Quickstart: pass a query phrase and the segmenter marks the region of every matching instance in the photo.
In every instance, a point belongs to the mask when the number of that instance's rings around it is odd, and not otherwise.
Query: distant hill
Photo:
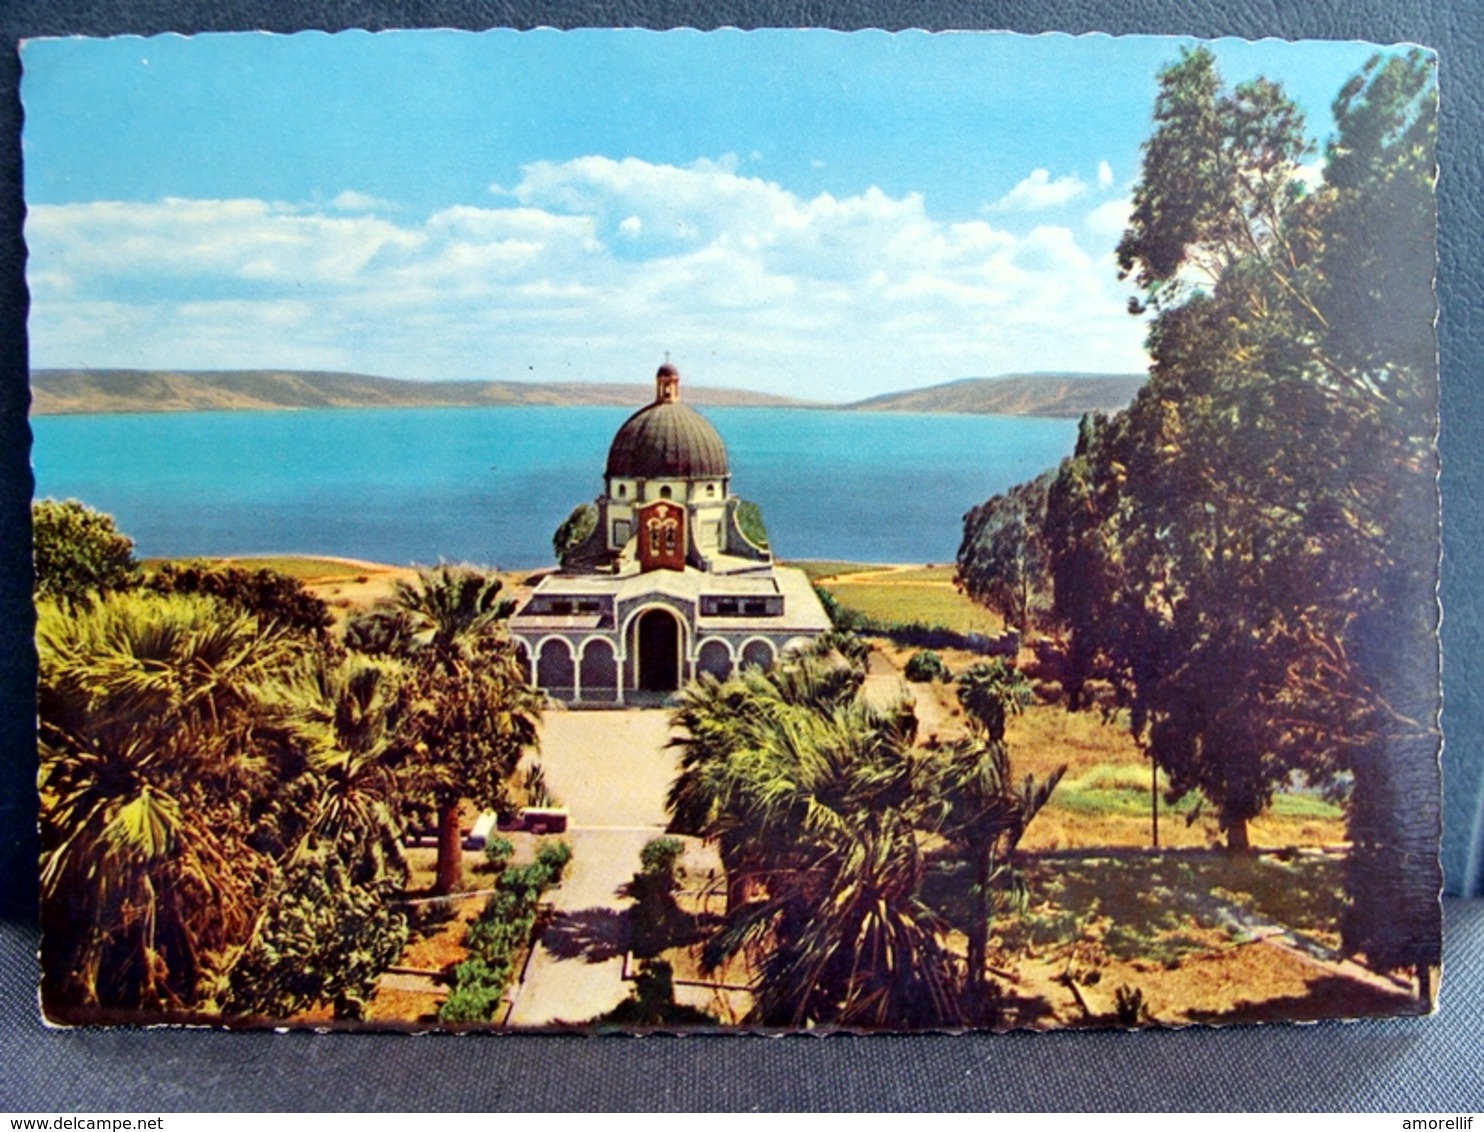
[[[216,371],[90,370],[40,369],[31,371],[32,411],[35,415],[130,412],[444,406],[587,405],[637,406],[653,399],[652,384],[559,383],[450,381],[420,382],[349,373],[266,370]],[[763,393],[686,385],[685,400],[699,406],[791,406],[805,402]]]
[[[864,411],[958,413],[1077,417],[1089,412],[1120,410],[1128,405],[1145,379],[1145,375],[1102,375],[1049,373],[1007,375],[990,378],[968,378],[914,390],[882,395],[850,404],[845,408]]]
[[[39,369],[31,372],[32,412],[37,415],[208,410],[268,410],[368,407],[642,405],[653,398],[653,386],[647,383],[480,381],[420,382],[353,373],[275,370],[201,371],[103,369]],[[1100,375],[1047,373],[964,379],[919,389],[883,395],[837,407],[865,411],[960,413],[1076,417],[1091,411],[1114,411],[1127,405],[1145,378],[1141,375]],[[697,406],[808,407],[819,403],[751,391],[686,385],[684,399]]]

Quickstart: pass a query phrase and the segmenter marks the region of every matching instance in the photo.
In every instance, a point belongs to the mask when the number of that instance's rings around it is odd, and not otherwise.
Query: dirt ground
[[[1063,705],[1034,702],[1007,721],[1006,738],[1013,775],[1017,781],[1028,774],[1042,779],[1064,765],[1066,774],[1047,806],[1029,826],[1021,846],[1029,851],[1103,846],[1138,847],[1153,844],[1148,785],[1150,765],[1129,732],[1126,719],[1092,710],[1071,713]],[[903,675],[909,658],[921,650],[875,639],[868,672],[867,694],[875,703],[889,703],[905,692],[912,697],[919,723],[918,742],[950,744],[966,735],[969,725],[952,682],[911,683]],[[1281,803],[1248,826],[1252,846],[1266,848],[1342,844],[1347,836],[1339,807],[1312,804],[1302,813],[1284,813]],[[1168,847],[1204,847],[1224,843],[1215,814],[1208,811],[1190,821],[1191,802],[1175,813],[1160,797],[1159,844]],[[984,658],[963,650],[936,650],[952,672],[961,672]],[[1121,789],[1098,789],[1102,779]]]

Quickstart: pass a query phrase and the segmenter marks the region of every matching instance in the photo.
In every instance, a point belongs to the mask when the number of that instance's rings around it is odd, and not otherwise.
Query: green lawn
[[[903,623],[918,622],[928,625],[939,625],[961,632],[996,634],[1003,628],[1003,619],[951,587],[931,582],[872,581],[855,584],[826,585],[841,605],[884,623]]]

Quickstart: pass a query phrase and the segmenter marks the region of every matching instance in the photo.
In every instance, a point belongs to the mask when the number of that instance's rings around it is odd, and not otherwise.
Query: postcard
[[[875,1031],[1159,1026],[1426,1014],[1436,1001],[1440,950],[1435,55],[1410,45],[924,32],[499,30],[32,40],[22,47],[34,458],[44,1015],[50,1022],[420,1030]]]

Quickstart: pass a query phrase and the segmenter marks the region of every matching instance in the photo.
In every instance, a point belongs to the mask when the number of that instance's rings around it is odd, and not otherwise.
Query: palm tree
[[[674,720],[681,728],[681,773],[670,793],[673,830],[717,839],[728,875],[728,909],[720,930],[706,943],[705,962],[714,967],[745,950],[757,964],[755,1020],[767,1025],[948,1023],[957,1019],[951,960],[939,941],[944,924],[921,898],[924,756],[912,747],[916,720],[905,702],[880,711],[860,698],[860,667],[837,653],[807,653],[787,658],[769,672],[747,671],[724,683],[706,679],[686,690]]]
[[[444,894],[456,888],[463,874],[458,811],[465,796],[487,809],[508,810],[512,805],[511,785],[522,759],[536,748],[541,698],[528,684],[509,642],[497,626],[513,611],[515,602],[500,597],[501,582],[472,569],[446,566],[422,573],[416,586],[399,582],[395,601],[418,629],[409,655],[408,712],[399,739],[409,769],[404,781],[433,804],[439,825],[435,890]]]
[[[407,869],[400,845],[402,787],[398,733],[409,714],[406,667],[393,659],[370,661],[353,654],[338,658],[317,651],[308,656],[271,695],[297,717],[304,732],[316,738],[308,765],[321,784],[304,848],[314,849],[310,842],[330,843],[347,862],[354,882],[379,889],[405,882]]]
[[[938,770],[934,795],[942,808],[939,828],[972,872],[973,917],[968,927],[968,988],[972,1012],[987,1009],[985,973],[990,925],[998,908],[1023,907],[1027,893],[1015,862],[1015,852],[1028,824],[1044,806],[1067,769],[1065,763],[1041,782],[1028,775],[1018,791],[1012,784],[1007,748],[1003,741],[992,739],[986,729],[976,724],[969,736],[950,747]]]
[[[295,819],[279,788],[304,765],[304,741],[293,721],[266,705],[261,689],[293,662],[294,648],[285,637],[208,599],[122,594],[69,614],[46,602],[39,607],[39,724],[45,996],[49,1006],[184,1009],[210,1001],[237,949],[252,934],[278,849],[292,837]]]
[[[502,581],[472,568],[442,564],[435,569],[421,571],[416,585],[398,580],[392,605],[410,616],[421,633],[417,643],[431,648],[441,664],[448,663],[466,652],[480,635],[510,616],[516,605],[513,599],[501,598]]]
[[[768,748],[783,733],[856,702],[865,677],[864,657],[843,653],[826,644],[803,649],[767,671],[749,667],[724,683],[706,674],[683,690],[673,721],[681,734],[670,744],[681,749],[680,771],[667,796],[671,831],[716,839],[728,877],[727,910],[745,899],[755,871],[752,861],[761,846],[759,835],[739,804],[755,781],[758,769],[756,753]],[[893,720],[909,746],[916,722],[904,700]]]
[[[1031,693],[1030,685],[1021,672],[1001,659],[977,663],[958,676],[960,701],[969,716],[987,735],[991,743],[1003,742],[1008,716],[1019,714],[1029,702]]]
[[[672,831],[716,839],[728,877],[728,909],[703,954],[713,968],[741,952],[753,957],[756,1022],[771,1025],[948,1025],[985,1022],[993,1016],[984,967],[991,919],[1025,892],[1014,867],[1016,848],[1027,825],[1046,802],[1064,770],[1014,788],[1003,738],[1005,716],[1020,706],[1023,680],[1014,670],[978,665],[965,685],[965,701],[973,720],[971,736],[942,752],[915,747],[916,722],[909,700],[878,709],[862,698],[863,660],[822,645],[786,657],[768,673],[750,669],[723,683],[707,677],[686,689],[673,719],[679,730],[680,772],[669,793]],[[943,843],[972,869],[974,902],[967,969],[944,945],[950,926],[922,894],[930,857],[943,857]]]

